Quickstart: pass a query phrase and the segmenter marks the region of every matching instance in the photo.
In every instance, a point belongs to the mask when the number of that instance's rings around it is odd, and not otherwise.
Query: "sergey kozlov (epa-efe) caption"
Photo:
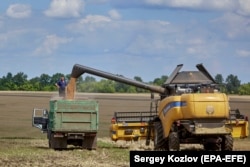
[[[216,167],[220,165],[225,165],[228,167],[233,167],[250,166],[250,151],[228,151],[223,152],[215,151],[130,151],[130,167],[143,166],[143,167],[150,166],[166,166],[168,165],[172,167],[177,167],[185,165],[186,167],[189,166],[195,167],[196,166],[209,166],[214,165],[211,167]]]

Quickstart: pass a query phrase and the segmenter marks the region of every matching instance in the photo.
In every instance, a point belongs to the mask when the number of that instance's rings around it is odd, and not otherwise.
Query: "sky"
[[[52,75],[57,73],[70,74],[74,64],[78,64],[115,74],[119,74],[132,79],[137,75],[146,83],[164,75],[169,76],[178,64],[183,64],[181,71],[190,70],[196,70],[196,64],[202,63],[214,78],[218,73],[222,75],[225,81],[228,75],[236,75],[242,84],[250,82],[250,0],[149,0],[132,1],[122,0],[3,0],[0,5],[0,77],[6,76],[9,71],[13,75],[22,72],[27,75],[29,79],[45,74]]]

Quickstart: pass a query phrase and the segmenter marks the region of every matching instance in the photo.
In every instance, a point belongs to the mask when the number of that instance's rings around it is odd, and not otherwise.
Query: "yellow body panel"
[[[182,110],[184,119],[188,119],[215,118],[228,118],[229,116],[229,106],[228,99],[226,95],[221,93],[206,93],[202,94],[183,94],[181,97],[181,101],[183,101],[187,103],[187,105],[182,107]]]
[[[171,96],[166,98],[159,102],[159,106],[158,111],[160,119],[161,119],[164,131],[164,137],[168,137],[170,130],[171,127],[174,121],[188,119],[204,119],[223,118],[228,119],[229,115],[229,104],[228,99],[226,95],[222,93],[198,93],[196,94],[183,94],[179,96]],[[225,131],[229,131],[226,128]]]
[[[227,134],[231,133],[232,130],[230,130],[232,129],[225,126],[221,126],[223,127],[212,128],[196,127],[195,130],[194,134],[198,135],[202,135],[207,134],[205,135],[210,134]]]
[[[235,138],[247,138],[249,135],[248,125],[248,121],[242,120],[234,120],[232,121],[233,120],[229,121],[226,124],[227,126],[232,128],[232,133],[231,133],[234,139]]]
[[[147,123],[141,122],[143,123],[119,123],[111,124],[110,129],[110,136],[113,141],[122,140],[130,141],[131,140],[137,140],[146,139],[147,135],[148,125],[149,127],[148,123]]]

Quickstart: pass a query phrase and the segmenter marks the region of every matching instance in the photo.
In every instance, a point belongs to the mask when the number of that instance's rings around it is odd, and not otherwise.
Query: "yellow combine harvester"
[[[153,140],[155,150],[180,150],[180,144],[202,144],[206,150],[233,150],[233,137],[239,137],[243,138],[248,136],[248,120],[244,119],[234,119],[230,113],[230,108],[228,98],[225,93],[220,93],[216,82],[207,71],[202,64],[198,64],[197,67],[198,71],[180,71],[183,65],[179,64],[162,86],[156,86],[147,84],[109,73],[88,67],[79,65],[75,65],[72,71],[71,78],[77,78],[84,73],[88,73],[123,83],[135,86],[143,89],[150,90],[152,94],[151,105],[150,110],[145,112],[134,113],[117,113],[112,121],[112,123],[110,131],[112,140],[136,140],[146,138],[146,145],[148,145],[151,140]],[[159,93],[159,99],[153,99],[153,93]]]
[[[115,111],[114,116],[111,120],[110,133],[111,140],[115,141],[122,140],[129,141],[133,141],[144,140],[149,138],[153,140],[154,138],[153,133],[148,131],[153,127],[150,123],[156,115],[153,115],[149,112],[140,112],[134,111],[136,112],[116,112]],[[248,118],[242,115],[241,114],[242,118],[234,118],[232,117],[231,119],[227,120],[225,125],[229,127],[231,129],[231,133],[233,138],[238,138],[243,139],[248,137],[249,133]]]

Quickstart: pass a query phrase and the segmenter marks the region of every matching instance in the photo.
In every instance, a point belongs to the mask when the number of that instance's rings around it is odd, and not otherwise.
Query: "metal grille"
[[[116,121],[119,122],[149,122],[147,121],[153,120],[154,116],[156,116],[156,114],[155,113],[147,112],[115,112]]]

